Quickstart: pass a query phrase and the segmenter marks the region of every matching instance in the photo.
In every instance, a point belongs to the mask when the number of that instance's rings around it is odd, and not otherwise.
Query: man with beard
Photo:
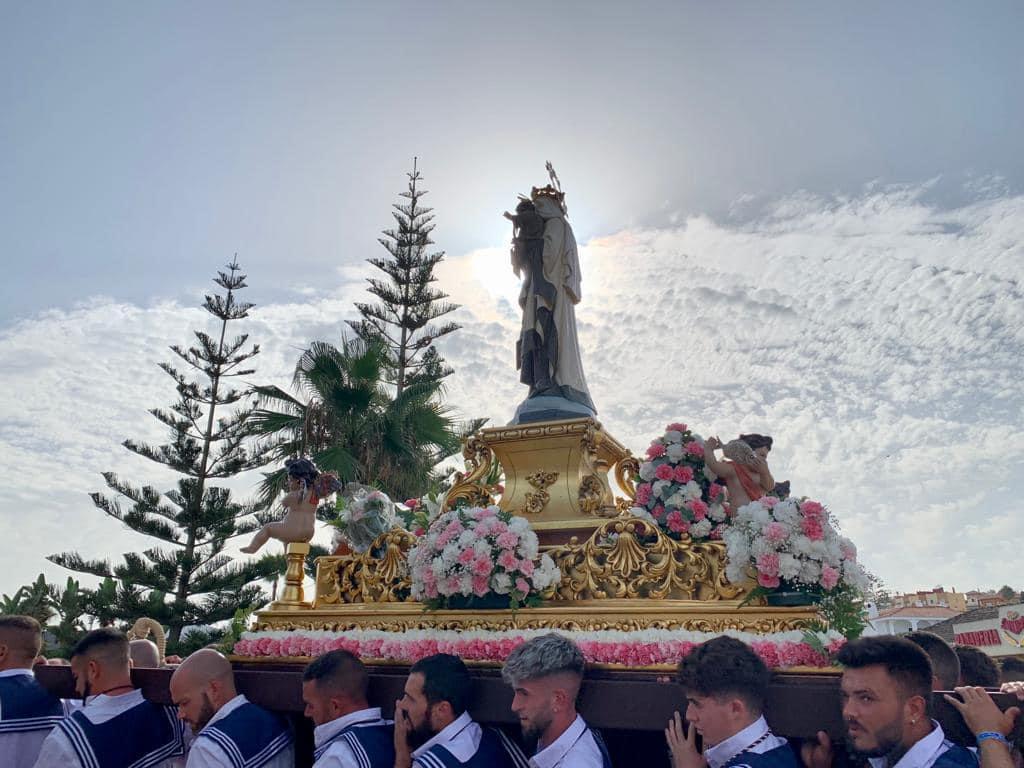
[[[185,763],[186,739],[183,726],[175,719],[173,709],[146,700],[132,684],[128,640],[124,634],[112,628],[101,628],[87,633],[71,651],[71,668],[78,694],[83,697],[84,706],[58,724],[43,743],[35,768],[179,768]]]
[[[438,654],[421,659],[413,665],[405,685],[403,697],[396,702],[394,739],[396,768],[526,768],[527,764],[523,754],[506,736],[496,729],[482,727],[472,719],[467,710],[471,698],[472,682],[467,668],[459,657],[447,654]]]
[[[773,734],[763,715],[770,673],[763,661],[746,643],[730,637],[718,637],[701,644],[679,663],[678,680],[686,696],[685,724],[677,711],[665,730],[674,768],[797,768],[797,759],[786,739]],[[696,749],[696,736],[699,732],[702,738],[703,753]]]
[[[519,717],[524,738],[537,743],[537,749],[529,764],[533,768],[611,768],[610,758],[598,733],[590,728],[576,710],[576,703],[585,670],[585,658],[575,643],[563,636],[552,633],[533,638],[519,646],[510,654],[502,670],[502,678],[515,690],[511,710]]]
[[[844,668],[841,684],[842,711],[847,730],[847,742],[855,752],[869,759],[872,768],[976,768],[979,759],[970,751],[947,740],[939,723],[930,718],[933,672],[929,657],[920,647],[905,639],[888,636],[862,638],[848,643],[837,654],[837,660]],[[827,741],[819,733],[819,746],[805,750],[805,761],[815,765],[826,764]]]
[[[248,701],[244,695],[237,694],[230,662],[219,653],[211,649],[203,649],[186,658],[173,674],[170,683],[171,698],[178,708],[178,717],[190,726],[196,737],[189,753],[187,768],[292,768],[294,764],[293,738],[289,726],[282,718]]]
[[[368,676],[365,667],[357,657],[345,650],[334,650],[320,656],[307,666],[303,675],[302,692],[306,714],[314,723],[315,761],[314,768],[392,768],[395,762],[394,727],[391,721],[382,719],[380,707],[371,708],[367,702]]]

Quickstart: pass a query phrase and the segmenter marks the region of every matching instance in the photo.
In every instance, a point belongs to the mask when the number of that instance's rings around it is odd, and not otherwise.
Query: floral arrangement
[[[344,541],[354,552],[363,553],[368,549],[376,538],[393,527],[396,515],[395,505],[387,495],[382,491],[350,483],[346,488],[345,493],[339,496],[336,502],[337,517],[330,522],[336,527],[334,546]]]
[[[818,595],[829,593],[839,588],[862,594],[867,588],[867,575],[857,560],[856,548],[850,540],[840,536],[828,512],[822,504],[812,500],[790,499],[782,502],[769,495],[740,508],[724,535],[728,560],[726,575],[735,584],[745,579],[748,569],[753,569],[759,586],[765,590],[783,589]]]
[[[407,499],[402,506],[397,506],[396,511],[404,528],[418,537],[424,535],[432,520],[439,515],[445,499],[444,494],[428,494],[421,497]]]
[[[251,657],[313,657],[334,649],[344,649],[362,658],[411,662],[436,653],[451,653],[467,660],[503,662],[517,645],[548,630],[460,631],[431,629],[390,632],[376,630],[320,631],[269,631],[245,633],[233,648],[236,655]],[[756,634],[733,631],[718,633],[677,630],[643,630],[639,631],[584,631],[571,633],[589,663],[635,666],[675,665],[697,645],[721,634],[735,637],[749,644],[771,669],[830,666],[829,656],[843,645],[843,637],[835,631],[821,632],[788,631],[769,634]]]
[[[517,608],[523,605],[533,605],[539,602],[540,593],[559,582],[562,574],[548,555],[538,556],[538,539],[525,519],[501,510],[496,506],[482,507],[461,507],[437,516],[408,556],[412,585],[412,596],[431,609],[488,606]]]
[[[651,519],[672,538],[679,539],[685,534],[695,540],[720,539],[725,530],[729,513],[724,486],[714,482],[713,476],[705,468],[703,439],[689,430],[686,424],[674,423],[668,425],[665,434],[651,442],[646,453],[646,461],[640,464],[633,506],[630,511],[635,516]]]

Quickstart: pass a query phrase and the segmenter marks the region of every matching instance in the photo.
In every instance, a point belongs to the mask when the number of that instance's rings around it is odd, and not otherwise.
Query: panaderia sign
[[[973,645],[983,649],[990,655],[996,656],[1009,655],[1024,655],[1024,603],[1001,607],[997,618],[988,619],[960,624],[954,622],[954,639],[957,644]]]

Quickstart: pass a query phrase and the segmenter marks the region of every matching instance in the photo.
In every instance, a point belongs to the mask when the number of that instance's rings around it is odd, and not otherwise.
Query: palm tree
[[[43,574],[39,575],[34,583],[22,586],[11,596],[4,594],[0,600],[0,614],[29,616],[36,619],[42,626],[46,625],[55,614],[54,605],[50,589]]]
[[[393,497],[401,500],[422,494],[431,483],[434,464],[459,449],[460,433],[445,407],[440,404],[441,383],[427,381],[410,383],[395,397],[386,385],[387,364],[386,351],[375,343],[343,337],[340,349],[326,342],[314,342],[298,359],[293,380],[294,395],[276,386],[257,386],[258,407],[246,421],[253,433],[267,438],[272,444],[272,456],[278,460],[300,455],[311,456],[322,471],[334,470],[344,482],[356,481],[380,486]],[[284,469],[267,474],[260,490],[264,504],[271,504],[284,479]]]

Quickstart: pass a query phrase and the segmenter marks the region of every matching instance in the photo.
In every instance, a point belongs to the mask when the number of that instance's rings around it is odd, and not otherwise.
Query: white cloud
[[[771,464],[778,479],[792,479],[794,490],[823,500],[832,508],[872,569],[895,589],[915,589],[941,582],[960,589],[1018,583],[1014,544],[1024,538],[1024,446],[1017,433],[1024,414],[1024,197],[991,197],[993,184],[984,184],[988,198],[955,210],[939,210],[923,201],[929,185],[869,189],[860,197],[828,199],[802,194],[763,204],[753,196],[743,199],[744,223],[720,223],[698,215],[671,229],[632,229],[590,241],[582,250],[585,298],[577,311],[586,373],[605,427],[637,453],[671,420],[683,419],[702,434],[762,430],[777,438]],[[0,332],[0,368],[4,373],[0,458],[12,472],[0,495],[0,519],[11,535],[0,544],[8,591],[43,570],[55,577],[61,572],[41,559],[47,553],[74,548],[89,556],[115,556],[142,541],[93,509],[85,493],[102,487],[99,471],[112,470],[133,481],[169,485],[171,475],[118,447],[126,437],[159,442],[162,430],[145,409],[169,405],[174,391],[156,364],[206,320],[202,311],[163,302],[144,308],[97,299],[74,309],[48,311]],[[519,321],[506,249],[500,246],[445,260],[437,284],[462,306],[454,317],[464,328],[441,342],[443,353],[456,370],[448,385],[449,402],[464,416],[483,415],[504,423],[523,396],[511,356]],[[300,302],[258,307],[244,328],[262,348],[256,380],[287,384],[297,352],[311,339],[337,340],[367,275],[346,269],[340,289]],[[253,476],[234,483],[242,493],[256,485]]]

